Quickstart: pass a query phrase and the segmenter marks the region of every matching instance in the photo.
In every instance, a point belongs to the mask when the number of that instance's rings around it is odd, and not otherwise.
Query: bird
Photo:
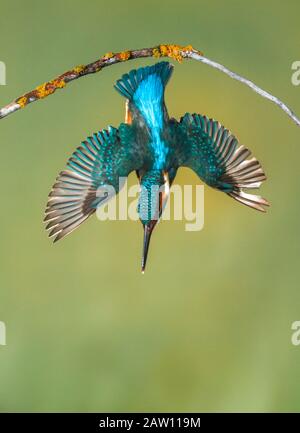
[[[66,169],[60,172],[49,194],[44,219],[49,237],[53,237],[55,242],[70,234],[94,213],[108,198],[108,194],[99,194],[99,190],[111,186],[117,195],[119,191],[119,179],[135,171],[140,184],[140,191],[137,210],[143,229],[143,244],[141,270],[144,274],[146,265],[150,239],[154,229],[161,216],[168,199],[170,188],[180,167],[187,167],[194,171],[201,181],[213,188],[226,194],[237,201],[258,211],[265,212],[269,202],[261,196],[247,193],[243,190],[260,188],[262,182],[266,180],[265,172],[257,159],[251,156],[251,151],[239,142],[233,134],[219,122],[202,114],[185,113],[179,120],[169,116],[165,101],[165,90],[173,71],[173,65],[165,60],[152,65],[131,70],[116,81],[114,87],[121,96],[125,98],[125,121],[116,128],[112,126],[93,134],[83,141],[68,160]]]

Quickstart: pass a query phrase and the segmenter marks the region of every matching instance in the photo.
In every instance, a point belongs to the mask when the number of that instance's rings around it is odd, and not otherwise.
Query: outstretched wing
[[[136,146],[134,132],[129,125],[121,124],[118,129],[112,127],[94,134],[83,141],[68,161],[67,168],[59,174],[50,192],[45,214],[46,228],[49,232],[49,237],[55,236],[54,241],[61,239],[75,229],[92,214],[96,211],[97,207],[107,201],[112,190],[118,193],[119,189],[119,177],[127,177],[132,170],[139,169],[143,161],[142,149]]]
[[[179,156],[179,164],[193,169],[203,181],[209,185],[226,193],[236,200],[244,204],[260,211],[265,212],[264,206],[270,205],[266,200],[259,196],[245,193],[242,189],[259,188],[262,182],[266,180],[266,176],[260,164],[256,158],[247,159],[251,154],[250,150],[239,144],[234,135],[217,121],[208,118],[199,114],[192,114],[186,113],[177,124],[176,130],[177,152]]]

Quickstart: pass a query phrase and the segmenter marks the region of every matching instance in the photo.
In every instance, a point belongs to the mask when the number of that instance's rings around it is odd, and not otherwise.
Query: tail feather
[[[132,100],[135,93],[141,83],[150,76],[153,75],[160,77],[161,83],[164,88],[168,82],[173,70],[173,66],[168,62],[161,62],[151,66],[144,67],[136,70],[131,70],[128,74],[124,74],[116,83],[114,87],[121,95],[130,100]]]

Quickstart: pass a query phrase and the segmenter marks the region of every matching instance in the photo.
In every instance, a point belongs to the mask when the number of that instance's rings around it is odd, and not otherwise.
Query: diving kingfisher
[[[190,167],[203,182],[251,208],[264,212],[269,204],[265,199],[257,195],[245,193],[243,189],[259,188],[266,176],[260,164],[256,158],[247,159],[252,154],[247,148],[240,144],[234,135],[217,121],[200,114],[185,114],[179,121],[169,117],[164,98],[164,91],[173,71],[173,66],[167,62],[160,62],[155,65],[132,70],[116,81],[115,88],[126,100],[126,120],[117,129],[111,126],[94,134],[83,141],[67,162],[67,169],[59,174],[49,196],[45,214],[46,228],[54,241],[58,241],[70,233],[95,212],[98,207],[107,201],[107,194],[101,194],[101,190],[108,186],[114,188],[115,193],[119,193],[119,178],[128,176],[132,171],[136,171],[141,187],[138,203],[138,213],[144,232],[142,263],[142,273],[145,269],[149,244],[151,235],[162,213],[169,195],[169,190],[179,167]]]

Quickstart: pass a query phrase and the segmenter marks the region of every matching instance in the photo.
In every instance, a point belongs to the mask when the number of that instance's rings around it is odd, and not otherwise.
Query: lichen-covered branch
[[[96,61],[86,65],[79,65],[48,82],[23,95],[8,105],[0,109],[0,119],[1,119],[33,102],[44,98],[52,94],[58,89],[63,89],[68,83],[81,77],[101,71],[105,67],[121,62],[140,58],[155,57],[153,58],[167,57],[172,58],[180,62],[184,59],[192,59],[199,61],[223,72],[232,78],[243,83],[263,97],[270,100],[277,105],[300,127],[300,120],[290,108],[280,100],[266,91],[262,89],[249,80],[228,69],[224,66],[204,56],[203,53],[193,48],[191,45],[183,47],[178,45],[163,44],[151,48],[147,48],[116,53],[107,53]]]

